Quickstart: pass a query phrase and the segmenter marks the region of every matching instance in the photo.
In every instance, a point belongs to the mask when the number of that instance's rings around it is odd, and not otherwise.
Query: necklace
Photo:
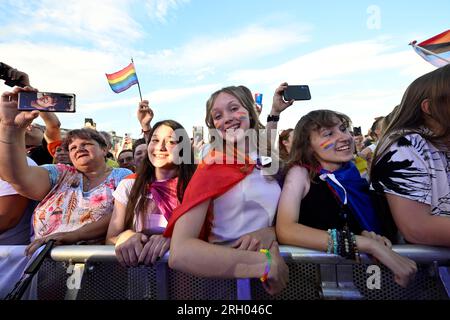
[[[83,191],[86,192],[90,190],[91,188],[91,181],[83,172],[82,176],[83,178]],[[104,181],[106,177],[109,173],[112,170],[108,167],[107,167],[102,175],[99,175],[92,179],[95,179],[95,181]]]

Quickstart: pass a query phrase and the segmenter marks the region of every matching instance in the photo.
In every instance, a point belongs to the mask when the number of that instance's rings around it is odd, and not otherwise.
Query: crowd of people
[[[283,100],[283,93],[289,84],[283,83],[275,89],[272,108],[264,126],[250,88],[243,86],[229,86],[216,91],[206,101],[205,123],[212,139],[206,141],[191,138],[181,123],[170,119],[151,124],[154,115],[147,99],[139,103],[136,115],[144,136],[114,157],[111,153],[111,136],[90,128],[73,129],[62,138],[59,119],[53,112],[17,111],[18,93],[36,91],[25,76],[16,71],[27,83],[2,94],[0,105],[0,245],[27,245],[26,254],[31,254],[50,239],[58,244],[114,244],[118,261],[124,266],[153,265],[170,250],[169,267],[201,277],[237,278],[259,278],[268,293],[277,294],[285,288],[289,280],[289,269],[279,251],[279,245],[290,245],[319,250],[358,261],[361,253],[366,253],[391,270],[397,283],[405,288],[417,272],[416,263],[392,250],[392,244],[409,243],[450,247],[450,64],[417,78],[406,90],[402,99],[390,114],[377,118],[366,137],[355,131],[348,115],[332,110],[315,110],[301,117],[295,127],[277,132],[277,125],[283,111],[295,102]],[[43,127],[32,123],[38,116],[45,122]]]

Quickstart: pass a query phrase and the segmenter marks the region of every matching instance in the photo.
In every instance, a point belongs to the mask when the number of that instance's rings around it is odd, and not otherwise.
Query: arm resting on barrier
[[[437,216],[431,215],[431,205],[420,203],[400,196],[389,194],[386,195],[393,217],[398,228],[407,241],[416,244],[443,246],[450,247],[450,219],[447,217]]]
[[[106,232],[109,222],[111,215],[109,214],[102,217],[97,221],[90,223],[84,225],[78,229],[70,232],[63,232],[51,234],[43,238],[36,239],[26,248],[25,253],[26,255],[30,255],[42,245],[50,240],[50,239],[55,240],[55,245],[70,244],[74,244],[80,241],[84,241],[95,240],[105,237]]]
[[[309,191],[310,187],[310,182],[307,170],[302,167],[293,167],[289,171],[285,180],[279,203],[276,227],[277,235],[281,243],[309,248],[317,250],[326,251],[329,246],[336,244],[331,241],[327,231],[309,227],[298,223],[300,214],[301,201]],[[417,270],[415,262],[399,255],[393,251],[381,241],[377,241],[377,235],[372,236],[370,233],[364,234],[356,236],[356,244],[357,250],[373,255],[377,259],[386,266],[394,273],[396,282],[402,286],[406,286]]]
[[[199,239],[198,236],[204,223],[209,202],[209,200],[198,205],[179,218],[175,225],[170,249],[169,266],[174,269],[204,277],[233,278],[259,278],[264,275],[267,263],[267,259],[265,254],[258,252],[239,250],[232,248],[209,243]],[[272,261],[267,283],[266,291],[273,294],[280,291],[286,286],[288,274],[288,270],[286,265],[278,252],[278,247],[275,243],[271,248]]]

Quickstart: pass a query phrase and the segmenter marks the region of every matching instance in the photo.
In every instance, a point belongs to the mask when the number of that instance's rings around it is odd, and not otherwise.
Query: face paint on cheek
[[[320,143],[320,148],[321,146],[324,150],[328,150],[332,148],[332,147],[336,144],[330,141],[326,141],[324,142],[321,144]]]
[[[239,111],[241,112],[236,112],[236,114],[239,120],[242,121],[248,120],[248,113],[245,111]]]

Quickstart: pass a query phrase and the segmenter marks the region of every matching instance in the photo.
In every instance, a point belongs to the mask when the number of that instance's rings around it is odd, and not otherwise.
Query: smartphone
[[[310,100],[311,98],[309,87],[306,85],[294,85],[290,86],[287,86],[283,93],[283,97],[285,101],[296,100]]]
[[[75,94],[69,93],[38,92],[24,91],[19,92],[18,101],[18,110],[27,111],[37,110],[45,112],[75,112]]]
[[[85,118],[84,124],[85,123],[84,127],[88,127],[95,128],[95,126],[92,118]]]
[[[193,126],[193,136],[194,142],[201,141],[203,140],[203,126]]]
[[[361,127],[353,127],[353,132],[354,136],[358,136],[362,135]]]

